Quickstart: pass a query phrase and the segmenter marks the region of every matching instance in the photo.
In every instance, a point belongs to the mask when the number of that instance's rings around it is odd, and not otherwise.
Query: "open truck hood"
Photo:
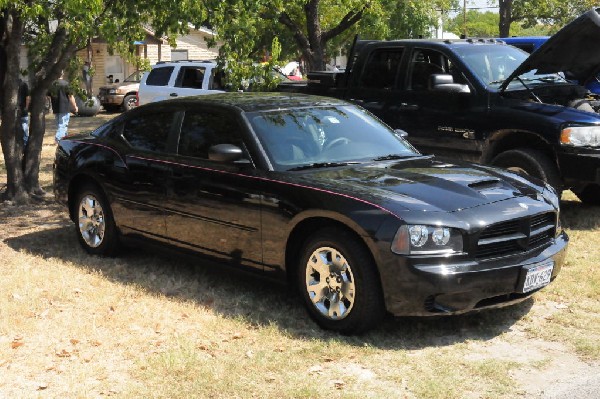
[[[577,79],[581,85],[595,76],[600,68],[600,8],[596,8],[586,12],[565,26],[558,32],[552,36],[526,59],[503,83],[500,87],[501,91],[505,90],[509,83],[517,77],[534,69],[540,74],[545,74],[563,72],[571,79]]]

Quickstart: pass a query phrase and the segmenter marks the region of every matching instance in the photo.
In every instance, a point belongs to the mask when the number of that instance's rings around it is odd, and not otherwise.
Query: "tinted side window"
[[[368,88],[381,89],[394,87],[398,69],[403,53],[403,49],[382,49],[375,51],[371,54],[362,74],[360,83],[363,87]]]
[[[428,49],[415,49],[412,55],[410,69],[411,73],[410,78],[410,85],[413,90],[429,90],[429,79],[432,74],[453,74],[456,83],[460,83],[456,80],[460,76],[454,76],[455,72],[459,75],[460,72],[452,70],[454,66],[450,64],[446,56],[437,51]]]
[[[229,114],[222,112],[216,112],[209,110],[190,110],[186,112],[181,129],[178,151],[179,155],[208,159],[208,149],[212,146],[218,144],[234,144],[244,149],[240,128],[233,114]]]
[[[159,112],[159,113],[139,115],[131,118],[124,124],[123,135],[131,146],[138,149],[155,152],[164,152],[166,149],[168,136],[173,122],[174,114],[170,112]]]
[[[205,67],[181,67],[175,84],[176,87],[201,89],[204,77],[205,71]]]
[[[168,82],[174,68],[175,67],[161,67],[152,69],[148,76],[146,81],[146,85],[159,86],[167,86]]]

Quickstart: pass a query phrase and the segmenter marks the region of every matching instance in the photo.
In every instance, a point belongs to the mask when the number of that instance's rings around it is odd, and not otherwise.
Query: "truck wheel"
[[[297,280],[301,295],[309,314],[322,328],[336,331],[345,334],[353,334],[363,332],[373,327],[382,320],[385,314],[385,308],[379,279],[376,267],[365,245],[347,231],[337,228],[325,228],[317,232],[308,239],[298,257]]]
[[[137,103],[136,96],[134,95],[128,95],[124,97],[124,100],[122,105],[122,109],[124,112],[132,109],[136,107]]]
[[[492,165],[504,168],[516,173],[532,176],[545,181],[555,188],[560,197],[562,190],[562,182],[556,164],[546,155],[539,151],[527,148],[519,148],[517,149],[509,150],[501,153],[492,160]]]
[[[585,186],[583,189],[571,189],[577,196],[581,201],[582,203],[590,205],[600,205],[600,186],[593,184]]]

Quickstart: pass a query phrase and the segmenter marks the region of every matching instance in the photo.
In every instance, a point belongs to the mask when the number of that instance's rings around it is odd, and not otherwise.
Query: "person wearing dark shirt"
[[[61,139],[67,135],[71,110],[74,114],[78,112],[78,110],[72,91],[69,87],[67,81],[63,79],[61,74],[61,79],[53,83],[53,84],[49,91],[53,112],[56,118],[57,128],[55,139],[57,143]]]
[[[19,84],[18,97],[18,106],[20,110],[21,115],[20,122],[20,126],[23,130],[23,144],[24,148],[27,144],[29,135],[29,101],[30,103],[29,89],[27,84],[25,81],[21,80]]]

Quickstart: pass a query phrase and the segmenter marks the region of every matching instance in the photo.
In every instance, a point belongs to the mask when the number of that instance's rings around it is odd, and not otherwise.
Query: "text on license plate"
[[[526,274],[523,288],[522,292],[525,293],[531,291],[549,284],[551,279],[554,262],[550,261],[527,269],[527,274]]]

